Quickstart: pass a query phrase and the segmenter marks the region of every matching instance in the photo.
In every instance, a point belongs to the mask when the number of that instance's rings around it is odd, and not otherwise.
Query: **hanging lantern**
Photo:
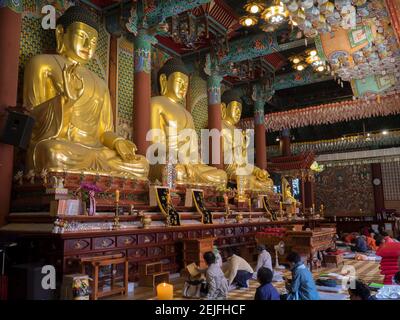
[[[256,25],[258,23],[258,19],[256,17],[248,15],[244,16],[239,19],[239,23],[243,26],[246,27],[250,27]]]
[[[249,13],[252,14],[258,14],[262,12],[265,8],[265,4],[263,2],[259,1],[253,1],[249,0],[244,6],[244,10]]]
[[[290,56],[289,61],[290,61],[295,65],[300,63],[301,61],[302,63],[303,57],[299,56],[300,55],[296,55],[291,57]]]
[[[300,71],[300,72],[304,70],[307,66],[303,63],[298,63],[300,64],[296,64],[294,68],[298,71]]]

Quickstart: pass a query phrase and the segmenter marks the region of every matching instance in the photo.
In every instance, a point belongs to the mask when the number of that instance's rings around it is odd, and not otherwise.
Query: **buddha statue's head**
[[[96,48],[98,36],[98,25],[88,10],[82,7],[72,6],[66,10],[64,14],[57,20],[56,29],[57,52],[71,60],[83,64],[87,63],[94,55]]]
[[[242,101],[240,97],[236,92],[232,90],[229,90],[224,92],[221,98],[222,118],[233,125],[237,124],[240,120],[242,111]]]
[[[189,80],[189,73],[182,60],[174,58],[168,60],[158,72],[160,94],[169,98],[176,102],[182,101],[186,96],[188,88]]]

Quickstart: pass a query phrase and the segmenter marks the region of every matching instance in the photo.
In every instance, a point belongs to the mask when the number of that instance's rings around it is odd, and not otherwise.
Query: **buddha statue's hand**
[[[257,167],[254,167],[253,173],[252,174],[256,177],[257,177],[258,180],[266,181],[267,180],[269,175],[268,175],[267,171],[261,169]]]
[[[79,99],[82,95],[84,91],[84,86],[82,77],[79,76],[76,72],[76,70],[79,64],[78,63],[74,63],[69,65],[65,65],[62,71],[64,94],[67,98],[74,101]]]
[[[122,159],[127,162],[135,160],[138,160],[138,157],[136,155],[136,149],[137,151],[136,145],[132,142],[128,140],[122,139],[120,139],[115,142],[114,146],[115,150]]]

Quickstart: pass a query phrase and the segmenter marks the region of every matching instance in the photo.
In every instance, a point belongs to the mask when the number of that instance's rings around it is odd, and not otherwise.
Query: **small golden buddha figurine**
[[[148,161],[142,156],[135,154],[136,148],[134,143],[114,134],[113,116],[107,84],[96,75],[85,67],[95,53],[98,36],[98,27],[90,12],[82,7],[72,6],[58,19],[56,29],[57,54],[41,54],[34,57],[30,60],[25,69],[24,82],[24,105],[32,109],[32,114],[36,121],[27,157],[27,168],[39,172],[45,168],[48,172],[60,171],[121,176],[138,179],[147,179],[149,168]]]
[[[153,97],[151,101],[151,128],[156,134],[152,138],[153,144],[159,144],[165,146],[167,160],[173,152],[178,155],[178,163],[175,168],[178,183],[187,183],[213,185],[219,187],[225,187],[227,182],[227,177],[225,172],[214,167],[203,164],[201,161],[198,148],[198,138],[196,133],[192,115],[182,104],[187,92],[189,79],[189,73],[181,60],[173,58],[167,61],[158,73],[159,79],[159,85],[161,96]],[[163,164],[156,164],[151,166],[151,178],[160,180]],[[182,138],[184,130],[192,135]],[[191,145],[187,148],[183,147],[187,144]]]
[[[296,216],[297,207],[299,207],[300,203],[294,197],[292,194],[290,185],[286,178],[282,176],[282,192],[283,202],[286,206],[286,214],[288,219],[291,219]]]
[[[282,177],[282,190],[283,202],[286,204],[297,204],[298,202],[293,196],[291,192],[291,189],[289,183],[285,177]]]
[[[222,132],[225,150],[224,152],[225,156],[229,153],[232,155],[230,163],[225,164],[225,171],[227,172],[229,181],[237,182],[237,176],[241,168],[248,168],[250,172],[248,173],[247,180],[247,188],[251,190],[262,191],[272,191],[273,186],[273,182],[269,177],[268,172],[253,165],[248,163],[247,150],[247,137],[244,131],[239,140],[235,135],[235,129],[239,130],[236,126],[241,117],[242,109],[242,102],[240,97],[233,90],[227,90],[222,96],[222,102],[221,106],[222,110]],[[225,162],[227,162],[227,158],[225,158]]]

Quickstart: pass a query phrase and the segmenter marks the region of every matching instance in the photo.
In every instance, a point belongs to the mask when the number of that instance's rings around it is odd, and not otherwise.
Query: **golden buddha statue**
[[[225,172],[214,167],[203,164],[200,158],[198,147],[198,140],[192,116],[188,110],[182,105],[187,93],[189,80],[189,73],[181,60],[173,58],[167,61],[158,73],[159,82],[160,96],[153,97],[151,100],[151,130],[157,133],[152,136],[153,147],[157,144],[165,146],[166,162],[174,152],[178,160],[175,167],[176,171],[176,182],[181,183],[211,185],[219,187],[225,187],[227,183],[227,177]],[[161,175],[164,164],[155,164],[151,166],[151,178],[161,180]]]
[[[282,182],[282,192],[283,202],[290,205],[293,204],[297,204],[298,202],[294,197],[292,194],[290,185],[288,181],[285,177],[283,177],[281,178]]]
[[[236,126],[240,120],[242,111],[242,105],[241,98],[233,90],[228,90],[221,96],[222,120],[222,132],[225,150],[224,154],[227,155],[228,151],[232,156],[230,161],[225,158],[225,162],[230,162],[232,163],[225,164],[225,171],[227,172],[229,181],[237,182],[238,173],[242,175],[241,171],[247,175],[247,180],[246,188],[250,190],[261,191],[272,191],[273,187],[273,182],[269,177],[268,172],[253,165],[248,163],[247,149],[248,139],[244,131],[241,135],[240,139],[235,138],[235,129],[239,130]]]
[[[24,105],[30,108],[36,121],[30,146],[28,150],[27,167],[38,172],[44,169],[51,171],[61,171],[94,174],[102,174],[140,179],[148,179],[149,165],[145,157],[135,154],[136,148],[134,143],[114,134],[113,116],[108,87],[106,83],[96,75],[85,67],[95,53],[98,36],[98,28],[97,24],[88,11],[81,7],[72,6],[58,19],[56,29],[57,54],[41,54],[34,57],[30,60],[25,69],[24,82]]]

